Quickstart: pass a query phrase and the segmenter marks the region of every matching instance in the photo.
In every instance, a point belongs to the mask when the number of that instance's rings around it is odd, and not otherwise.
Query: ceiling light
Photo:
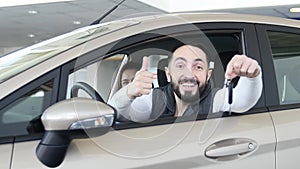
[[[29,10],[28,13],[34,15],[40,13],[38,11],[34,10]]]
[[[82,23],[79,21],[73,21],[73,24],[76,25],[80,25]]]
[[[0,1],[0,7],[18,6],[27,5],[37,4],[50,3],[60,2],[75,1],[73,0],[41,0],[43,1],[39,0],[21,0],[23,1],[17,0],[12,0],[8,1]]]
[[[299,12],[300,12],[300,7],[296,7],[294,8],[290,8],[290,12],[294,13]]]
[[[35,34],[28,34],[27,36],[31,38],[34,38],[35,36]]]

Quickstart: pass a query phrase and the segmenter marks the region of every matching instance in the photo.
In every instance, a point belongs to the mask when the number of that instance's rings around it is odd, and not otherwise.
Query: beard
[[[179,79],[177,84],[175,84],[171,77],[171,85],[174,92],[183,102],[190,103],[196,102],[200,100],[200,97],[203,92],[205,88],[207,83],[206,84],[207,79],[205,82],[206,83],[201,83],[197,80],[194,78],[188,78],[184,77]],[[180,91],[179,85],[183,84],[184,83],[188,83],[196,85],[198,90],[194,91]]]

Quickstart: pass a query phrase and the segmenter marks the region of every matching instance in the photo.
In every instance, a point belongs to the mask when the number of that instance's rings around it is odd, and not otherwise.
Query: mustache
[[[197,85],[201,84],[200,83],[199,81],[194,78],[183,78],[178,80],[178,84],[187,83],[191,83]]]

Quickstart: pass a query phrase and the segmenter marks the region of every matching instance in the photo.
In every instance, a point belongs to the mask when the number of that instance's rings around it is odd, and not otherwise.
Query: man
[[[135,76],[136,72],[140,69],[140,65],[137,63],[131,62],[129,62],[125,64],[122,68],[120,72],[119,83],[118,82],[119,89],[127,85],[131,82],[132,82]]]
[[[212,112],[229,111],[228,96],[228,91],[226,87],[218,90],[213,90],[210,85],[209,80],[213,71],[209,69],[208,57],[209,53],[203,46],[194,45],[185,45],[181,46],[174,51],[173,55],[170,59],[166,71],[167,78],[170,84],[164,87],[152,89],[152,81],[157,78],[155,74],[147,71],[148,63],[148,58],[144,57],[142,67],[136,74],[135,78],[132,82],[115,94],[110,103],[113,106],[125,117],[136,122],[147,122],[163,116],[185,116],[202,114],[206,114]],[[225,74],[225,79],[232,79],[240,75],[240,81],[233,91],[233,102],[230,109],[235,112],[245,112],[255,105],[260,97],[262,90],[261,68],[256,61],[244,55],[235,55],[228,64]]]

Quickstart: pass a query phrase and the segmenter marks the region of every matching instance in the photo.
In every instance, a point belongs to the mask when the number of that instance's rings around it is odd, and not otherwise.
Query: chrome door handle
[[[216,142],[208,147],[205,152],[206,157],[214,159],[221,160],[222,158],[231,159],[229,160],[238,158],[243,155],[244,155],[253,151],[257,148],[257,144],[252,140],[243,138],[239,138],[235,139],[228,139]],[[230,157],[232,158],[227,158]]]

